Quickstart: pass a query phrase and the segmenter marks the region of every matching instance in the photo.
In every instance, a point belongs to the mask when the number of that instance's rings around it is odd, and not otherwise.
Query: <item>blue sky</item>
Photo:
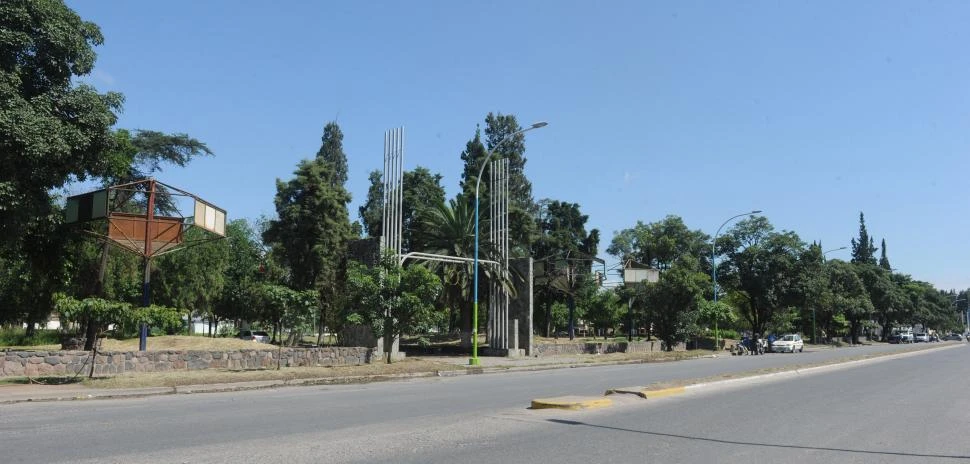
[[[102,90],[120,91],[128,97],[119,126],[187,133],[206,142],[217,154],[184,170],[169,169],[158,178],[226,208],[231,218],[272,215],[276,178],[288,179],[299,160],[316,154],[325,122],[336,119],[343,129],[349,164],[352,218],[366,193],[368,171],[381,168],[384,130],[406,127],[405,166],[422,165],[442,174],[449,195],[456,193],[461,170],[460,151],[489,110],[515,114],[523,125],[544,119],[550,126],[528,133],[526,171],[537,197],[577,202],[603,235],[603,250],[616,231],[676,213],[690,226],[711,234],[726,217],[760,208],[778,229],[794,230],[806,241],[821,240],[826,249],[847,246],[857,232],[860,210],[877,244],[885,237],[892,266],[943,288],[970,288],[970,53],[970,3],[958,1],[651,2],[533,1],[329,1],[323,2],[189,1],[139,2],[115,1],[67,2],[84,18],[100,25],[105,36],[95,71],[86,80]],[[827,255],[847,260],[848,250]]]

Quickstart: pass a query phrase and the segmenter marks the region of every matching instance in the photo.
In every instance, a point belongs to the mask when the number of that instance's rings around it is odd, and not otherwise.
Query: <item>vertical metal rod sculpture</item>
[[[380,243],[382,252],[387,249],[399,256],[402,250],[403,220],[403,159],[404,131],[402,127],[386,131],[384,142],[384,159],[383,182],[384,190],[382,195],[383,203],[382,226]]]
[[[509,296],[501,280],[508,278],[509,248],[509,223],[508,212],[510,163],[508,159],[500,159],[492,162],[489,167],[490,176],[489,183],[489,217],[490,231],[489,238],[491,251],[496,255],[495,260],[500,264],[492,269],[493,278],[490,284],[489,307],[489,331],[488,336],[490,348],[505,350],[509,349]]]

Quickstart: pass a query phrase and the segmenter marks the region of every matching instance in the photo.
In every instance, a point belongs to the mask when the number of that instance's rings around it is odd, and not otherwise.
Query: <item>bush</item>
[[[737,331],[732,329],[720,329],[718,335],[720,339],[732,339],[736,340],[740,339],[739,335]]]
[[[0,346],[24,346],[53,345],[60,344],[60,333],[55,330],[49,330],[43,329],[39,330],[35,330],[33,337],[29,338],[26,335],[26,330],[22,328],[8,328],[6,329],[0,329]]]

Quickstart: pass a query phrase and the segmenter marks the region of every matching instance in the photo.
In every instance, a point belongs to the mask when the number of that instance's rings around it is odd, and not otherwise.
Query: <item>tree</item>
[[[887,256],[886,242],[883,237],[881,244],[881,257],[879,261],[879,266],[883,269],[888,271],[892,271],[892,268]]]
[[[237,321],[256,321],[259,317],[253,297],[255,287],[260,284],[267,272],[267,267],[263,260],[262,251],[257,234],[245,219],[237,219],[227,224],[225,245],[228,249],[228,263],[223,272],[224,285],[215,302],[211,316],[210,324],[217,324],[219,319],[227,319]]]
[[[474,208],[476,182],[483,163],[490,150],[496,151],[491,160],[509,159],[509,217],[511,249],[512,256],[527,256],[535,233],[534,223],[531,219],[534,207],[531,183],[525,175],[524,169],[526,164],[524,134],[519,134],[499,145],[506,137],[522,129],[514,115],[506,115],[490,113],[485,118],[485,144],[481,139],[481,132],[477,127],[475,135],[467,144],[461,155],[464,166],[461,182],[461,187],[465,197]],[[488,185],[487,172],[480,185],[480,209],[487,210],[491,196]]]
[[[442,203],[426,211],[422,219],[423,224],[421,241],[426,247],[424,251],[435,254],[462,257],[472,257],[474,252],[474,213],[467,203],[460,195],[455,199],[450,200],[448,204]],[[471,316],[472,312],[473,263],[432,263],[429,268],[439,273],[444,286],[443,297],[444,306],[450,310],[449,325],[452,328],[458,327],[462,332],[470,335],[472,326]],[[489,268],[482,267],[483,274],[491,272]],[[487,256],[488,247],[483,247],[483,255]]]
[[[385,338],[386,363],[392,363],[391,350],[393,337],[399,337],[406,334],[427,333],[430,329],[440,326],[444,315],[435,309],[433,302],[437,299],[441,290],[441,283],[428,269],[420,265],[401,267],[395,256],[388,253],[382,256],[379,266],[368,267],[359,263],[351,262],[348,272],[348,292],[355,303],[346,317],[348,322],[366,325],[370,327],[376,337]]]
[[[805,244],[792,232],[776,232],[765,217],[755,216],[738,222],[732,229],[718,239],[717,248],[727,259],[718,265],[718,284],[738,291],[743,301],[739,308],[742,317],[747,321],[754,332],[763,334],[777,312],[785,310],[797,301],[796,264]]]
[[[605,339],[610,332],[614,333],[617,326],[622,320],[627,308],[620,299],[619,295],[616,291],[603,289],[592,280],[588,280],[581,290],[577,303],[578,309],[585,314],[585,317]]]
[[[684,255],[673,262],[668,269],[661,273],[658,282],[639,284],[642,296],[636,301],[642,301],[646,308],[649,321],[652,323],[657,335],[665,344],[666,350],[671,351],[677,342],[695,334],[703,300],[704,291],[711,283],[706,271],[700,269],[697,259],[689,255]]]
[[[332,187],[345,185],[348,178],[348,166],[347,159],[342,146],[343,136],[342,132],[336,122],[330,122],[325,125],[323,134],[321,140],[321,146],[316,155],[316,159],[325,161],[330,164],[334,172],[331,182]]]
[[[413,170],[403,172],[402,212],[402,252],[423,251],[428,247],[420,241],[427,233],[422,229],[425,225],[423,218],[427,212],[445,202],[445,192],[441,183],[442,175],[433,173],[425,167],[418,166]],[[366,233],[372,237],[380,237],[383,232],[383,199],[384,189],[381,171],[371,171],[370,182],[366,201],[358,210]]]
[[[551,314],[552,304],[565,298],[567,305],[575,311],[575,298],[586,281],[590,281],[591,266],[597,252],[599,240],[599,231],[594,229],[587,233],[585,227],[589,217],[581,213],[579,204],[546,199],[540,202],[539,214],[536,223],[539,234],[533,245],[532,255],[536,257],[537,271],[542,273],[537,280],[536,305],[546,310],[540,321],[540,326],[544,322],[547,337],[551,328]],[[574,322],[578,316],[574,313],[572,319]]]
[[[857,274],[857,266],[838,260],[829,261],[829,281],[832,294],[832,307],[836,315],[842,315],[849,322],[850,336],[853,344],[858,344],[862,320],[867,320],[873,309],[872,303],[862,281]]]
[[[290,271],[290,283],[296,290],[316,289],[324,309],[336,310],[340,307],[346,255],[346,245],[352,234],[347,205],[351,198],[341,182],[341,172],[326,157],[339,159],[343,152],[339,145],[327,140],[328,133],[339,140],[343,135],[336,129],[325,131],[321,157],[301,161],[294,173],[294,178],[287,182],[277,180],[277,192],[275,202],[278,219],[271,221],[263,234],[264,241],[273,244],[281,261]],[[324,328],[327,311],[321,311],[320,332]]]
[[[167,306],[184,308],[191,329],[193,315],[208,316],[210,320],[216,313],[215,309],[221,297],[226,281],[227,269],[235,263],[230,263],[230,243],[226,240],[215,240],[162,256],[156,262],[153,272],[153,295],[156,302]],[[200,230],[192,228],[186,231],[186,240],[201,240],[204,233]]]
[[[898,320],[898,316],[905,304],[904,297],[899,288],[893,280],[891,272],[880,266],[857,265],[856,271],[867,291],[873,310],[876,321],[880,324],[881,328],[882,341],[888,341],[888,337],[892,332],[893,327]]]
[[[687,254],[695,257],[703,268],[709,266],[710,237],[699,230],[690,230],[679,216],[670,215],[660,221],[647,224],[639,221],[633,228],[620,231],[616,234],[607,250],[609,254],[619,257],[623,261],[632,260],[656,269],[666,269],[680,256]]]
[[[278,339],[281,346],[286,343],[284,339],[284,329],[290,329],[289,345],[293,345],[301,339],[302,332],[312,326],[314,311],[317,307],[318,293],[314,290],[295,290],[283,285],[268,283],[263,283],[253,288],[254,299],[261,313],[261,319],[272,323],[274,328],[273,337],[274,344]]]
[[[793,289],[795,293],[795,301],[805,312],[801,315],[802,325],[802,332],[812,334],[812,343],[819,343],[816,339],[817,333],[817,314],[831,304],[831,294],[827,272],[827,267],[825,263],[821,244],[814,243],[800,253],[795,267],[796,283]]]
[[[383,183],[382,172],[378,170],[374,170],[369,175],[369,187],[365,202],[359,207],[358,211],[364,233],[370,237],[381,237],[383,233],[383,203],[384,187]]]
[[[0,242],[0,249],[15,247],[20,238],[36,233],[34,229],[46,227],[38,222],[49,210],[51,190],[60,187],[70,180],[102,175],[110,166],[111,159],[103,156],[115,142],[111,129],[124,98],[119,93],[99,94],[92,86],[76,83],[75,78],[89,74],[97,58],[93,48],[104,41],[98,26],[81,18],[60,1],[4,1],[0,5],[0,82],[0,173]]]
[[[875,253],[876,249],[873,244],[873,239],[868,234],[865,223],[864,214],[860,211],[859,222],[860,223],[858,240],[854,238],[851,240],[852,250],[852,257],[851,262],[856,263],[869,264],[876,265]]]
[[[422,219],[430,211],[445,202],[445,191],[441,184],[442,176],[438,174],[434,174],[426,168],[419,166],[412,170],[403,172],[402,213],[402,244],[404,252],[427,250],[427,244],[422,241],[422,237],[428,236],[428,232],[422,229],[427,225]]]

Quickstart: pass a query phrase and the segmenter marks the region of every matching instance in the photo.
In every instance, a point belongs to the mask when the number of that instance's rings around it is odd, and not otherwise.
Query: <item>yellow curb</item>
[[[676,395],[684,393],[687,390],[685,386],[660,389],[648,389],[638,386],[628,387],[614,388],[606,391],[605,395],[618,394],[632,394],[645,399],[653,398],[657,398]]]
[[[648,399],[651,398],[657,398],[676,395],[684,393],[686,391],[686,387],[683,386],[679,387],[675,387],[663,389],[649,390],[643,390],[642,393],[644,393]]]
[[[531,409],[556,409],[571,410],[594,409],[608,407],[612,405],[612,400],[604,397],[561,396],[552,398],[536,399],[532,400],[531,405]]]

